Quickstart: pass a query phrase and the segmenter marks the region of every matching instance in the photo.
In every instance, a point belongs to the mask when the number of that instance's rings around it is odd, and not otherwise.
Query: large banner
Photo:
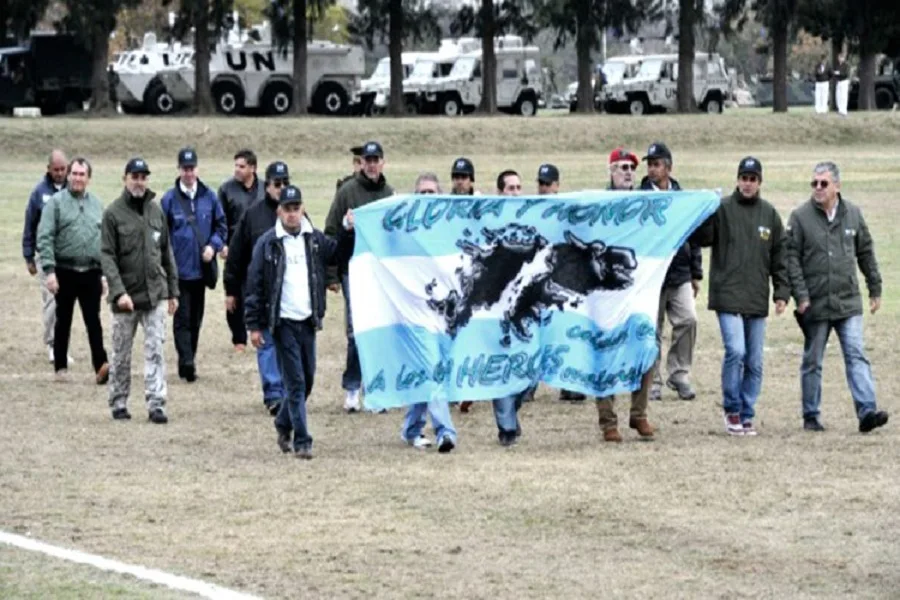
[[[661,285],[675,251],[719,205],[719,195],[711,191],[649,192],[589,191],[549,196],[495,197],[400,195],[355,210],[356,247],[349,268],[353,327],[362,369],[366,407],[381,409],[440,399],[450,401],[487,400],[522,391],[537,382],[597,396],[636,390],[657,356],[655,332]]]

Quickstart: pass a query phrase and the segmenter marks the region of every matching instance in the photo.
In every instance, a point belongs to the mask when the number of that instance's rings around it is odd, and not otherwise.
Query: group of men
[[[45,340],[59,380],[67,380],[69,334],[75,300],[79,302],[88,335],[97,384],[109,383],[109,405],[114,419],[127,419],[133,338],[139,322],[145,329],[145,395],[150,421],[166,423],[165,316],[171,314],[180,377],[188,383],[197,381],[196,355],[207,289],[215,289],[219,277],[216,254],[225,259],[223,280],[227,318],[235,351],[244,351],[248,338],[256,349],[264,403],[274,420],[280,450],[312,459],[312,439],[306,418],[306,401],[312,390],[316,366],[315,339],[325,313],[326,290],[344,293],[347,347],[342,383],[346,412],[361,411],[362,376],[353,331],[348,265],[354,249],[353,210],[395,194],[384,175],[384,150],[377,141],[353,148],[354,174],[340,180],[322,232],[314,228],[306,213],[300,188],[291,184],[288,165],[278,160],[267,166],[263,181],[257,177],[257,158],[250,149],[234,154],[234,175],[214,192],[200,180],[197,152],[186,147],[177,154],[178,178],[157,203],[148,187],[149,167],[141,157],[125,164],[122,195],[107,208],[88,190],[92,167],[84,157],[68,161],[60,150],[51,153],[47,173],[28,201],[22,249],[30,274],[41,274]],[[629,426],[645,439],[656,433],[647,416],[648,400],[660,400],[664,384],[685,401],[696,397],[690,378],[697,328],[695,301],[703,275],[701,247],[711,247],[709,309],[716,312],[725,351],[721,372],[725,431],[731,435],[755,435],[755,408],[762,384],[762,355],[770,291],[779,316],[792,296],[805,342],[800,376],[804,429],[820,432],[821,375],[825,346],[832,328],[838,333],[861,432],[868,432],[887,423],[888,414],[877,409],[872,373],[862,343],[862,306],[856,267],[866,276],[872,314],[880,307],[881,281],[869,231],[859,208],[840,195],[840,169],[828,161],[814,166],[811,199],[793,211],[786,229],[777,211],[760,194],[764,174],[759,159],[747,156],[738,165],[736,189],[674,254],[660,292],[656,342],[660,349],[667,316],[672,328],[664,381],[659,359],[631,395]],[[672,175],[673,155],[663,142],[652,143],[643,159],[621,147],[608,156],[609,190],[679,191],[682,187]],[[430,414],[439,452],[450,452],[458,442],[447,402],[432,402],[409,406],[401,433],[403,441],[419,449],[434,445],[423,432]],[[522,432],[518,409],[533,396],[535,387],[492,401],[500,444],[514,445]],[[451,164],[451,195],[475,195],[475,165],[462,156]],[[605,441],[622,442],[613,396],[596,399],[599,422]],[[545,162],[536,173],[536,194],[558,194],[562,175],[556,166]],[[522,196],[522,175],[509,168],[497,175],[495,195]],[[113,315],[112,356],[107,358],[99,315],[102,296],[107,295]],[[437,173],[420,173],[412,191],[419,194],[444,194]],[[584,395],[561,389],[560,400],[585,401]],[[642,161],[648,164],[641,182],[635,176]],[[468,412],[471,402],[462,402],[459,410]]]
[[[836,67],[832,68],[828,63],[828,56],[823,54],[816,66],[814,74],[815,86],[815,110],[817,114],[825,114],[829,112],[830,85],[834,82],[834,104],[839,114],[846,117],[848,113],[849,89],[850,85],[850,69],[845,54],[841,53],[838,58]]]

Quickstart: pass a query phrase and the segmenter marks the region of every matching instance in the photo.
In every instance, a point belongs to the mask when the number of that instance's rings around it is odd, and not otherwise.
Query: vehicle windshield
[[[386,58],[379,61],[374,72],[373,72],[371,77],[377,79],[386,79],[390,77],[390,60]]]
[[[451,77],[468,78],[473,74],[475,67],[477,63],[477,59],[473,57],[461,57],[454,64],[450,74]]]
[[[433,74],[435,62],[428,60],[417,61],[410,75],[410,78],[425,79],[431,78]]]
[[[636,76],[637,77],[643,79],[656,79],[661,75],[663,62],[661,59],[644,60]]]
[[[616,83],[624,79],[626,67],[626,64],[622,62],[607,62],[602,68],[608,84]]]

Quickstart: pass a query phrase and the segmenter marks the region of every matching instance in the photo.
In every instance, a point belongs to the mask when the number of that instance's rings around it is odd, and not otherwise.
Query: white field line
[[[220,587],[200,580],[192,579],[137,565],[131,565],[99,556],[47,544],[22,536],[0,531],[0,543],[6,544],[27,550],[34,551],[75,563],[86,564],[105,571],[131,575],[139,579],[162,585],[175,590],[194,593],[202,597],[217,600],[260,600],[258,597]]]

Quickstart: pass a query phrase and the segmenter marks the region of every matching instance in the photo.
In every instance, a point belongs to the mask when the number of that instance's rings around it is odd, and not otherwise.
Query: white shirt
[[[312,234],[313,230],[311,223],[304,217],[301,222],[301,231],[296,236],[286,231],[283,226],[280,219],[276,222],[275,231],[276,237],[282,241],[284,252],[285,269],[280,302],[280,318],[301,321],[312,316],[312,309],[304,234]]]
[[[836,216],[840,200],[838,199],[835,203],[831,210],[825,212],[829,223],[833,222]]]

